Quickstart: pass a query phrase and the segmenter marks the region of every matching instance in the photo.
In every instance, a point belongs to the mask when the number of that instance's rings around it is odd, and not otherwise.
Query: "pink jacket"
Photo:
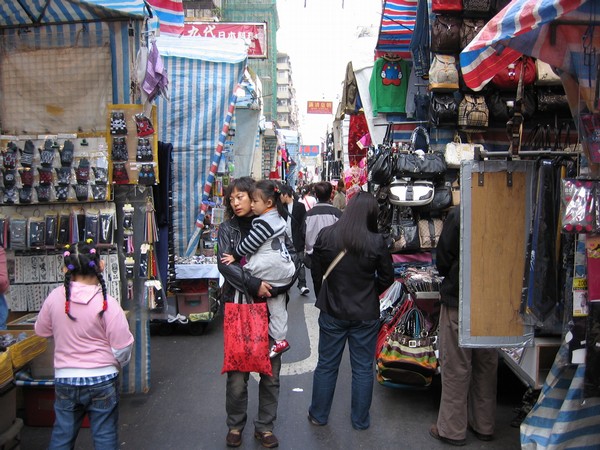
[[[63,285],[55,288],[44,301],[35,324],[35,333],[43,337],[54,337],[55,343],[54,365],[57,377],[61,369],[98,369],[97,374],[111,373],[111,368],[118,370],[119,364],[113,352],[130,347],[134,340],[124,313],[118,302],[112,297],[108,295],[108,307],[103,316],[99,317],[98,313],[102,310],[103,301],[101,287],[97,285],[90,285],[72,281],[70,313],[76,320],[71,320],[65,312],[65,290]]]

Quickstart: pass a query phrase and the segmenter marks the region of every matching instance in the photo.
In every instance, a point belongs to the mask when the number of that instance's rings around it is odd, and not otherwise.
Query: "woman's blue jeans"
[[[62,449],[69,450],[74,448],[76,439],[86,412],[88,414],[95,450],[115,450],[119,448],[118,439],[118,424],[119,378],[116,377],[108,381],[89,386],[79,386],[60,384],[55,384],[55,412],[56,416],[49,449],[54,450]]]
[[[352,426],[356,429],[367,429],[370,425],[370,416],[369,411],[372,400],[372,395],[374,379],[374,361],[377,336],[379,328],[379,319],[365,321],[355,320],[339,320],[321,311],[319,318],[319,354],[317,366],[314,373],[313,382],[312,401],[308,412],[316,421],[323,424],[327,423],[330,412],[335,390],[339,368],[345,346],[347,340],[349,346],[352,375],[351,400],[351,418]]]

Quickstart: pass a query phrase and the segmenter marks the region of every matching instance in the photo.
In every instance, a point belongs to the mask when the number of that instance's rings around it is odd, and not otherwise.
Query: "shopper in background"
[[[312,195],[313,191],[314,184],[309,184],[303,186],[300,190],[300,197],[299,201],[304,204],[307,211],[311,210],[317,202],[316,198]]]
[[[311,259],[313,251],[313,246],[316,240],[318,234],[323,228],[333,224],[341,217],[342,213],[339,209],[333,207],[330,200],[332,191],[332,186],[329,182],[324,181],[314,184],[314,189],[317,200],[317,204],[311,210],[307,211],[303,232],[305,237],[305,264],[310,270],[311,266]],[[311,271],[311,276],[315,285],[315,275]]]
[[[299,202],[291,186],[287,185],[281,185],[281,199],[284,204],[286,213],[284,217],[286,220],[288,234],[291,238],[298,258],[304,259],[304,253],[305,241],[303,231],[303,225],[305,221],[306,211],[305,206]],[[306,273],[303,260],[298,271],[298,285],[301,295],[306,295],[311,292],[306,283]]]
[[[7,322],[9,312],[7,303],[4,294],[7,292],[10,285],[9,282],[5,249],[0,246],[0,330],[5,330]]]
[[[221,294],[222,301],[232,302],[237,295],[249,295],[253,297],[270,297],[286,291],[290,286],[276,288],[244,271],[239,261],[228,265],[220,261],[224,254],[232,254],[238,244],[249,234],[254,216],[251,205],[251,196],[255,183],[251,177],[242,177],[232,181],[227,188],[224,198],[228,219],[219,226],[217,263],[219,271],[224,278],[224,283]],[[254,422],[255,436],[265,448],[278,447],[278,439],[273,433],[274,423],[277,413],[280,386],[279,375],[281,367],[281,354],[271,359],[272,376],[260,373],[258,407],[258,414]],[[230,447],[239,447],[242,443],[242,435],[247,419],[249,372],[229,371],[227,375],[226,394],[226,405],[228,433],[226,437],[226,444]]]
[[[54,407],[56,416],[49,449],[73,449],[85,414],[89,417],[95,449],[117,449],[121,446],[118,437],[119,370],[129,363],[134,338],[130,331],[126,316],[119,303],[107,293],[106,285],[102,273],[105,265],[91,240],[67,247],[64,252],[64,285],[54,289],[45,300],[35,323],[35,331],[40,337],[54,337],[55,401]]]
[[[496,348],[461,348],[458,342],[459,275],[460,235],[460,208],[456,206],[448,213],[436,250],[436,264],[439,272],[444,278],[440,288],[441,300],[441,308],[439,322],[439,346],[442,388],[440,406],[437,423],[430,426],[430,436],[456,447],[466,445],[466,433],[468,428],[481,441],[492,441],[495,425],[498,355]]]
[[[343,211],[346,205],[345,185],[343,180],[339,180],[336,187],[336,192],[333,199],[333,206],[337,208],[342,211]]]
[[[335,391],[339,367],[345,346],[348,341],[352,371],[351,404],[351,421],[354,429],[363,430],[370,427],[370,409],[374,379],[374,357],[379,325],[379,296],[395,281],[391,257],[384,238],[378,231],[377,218],[379,209],[375,197],[367,192],[359,192],[350,200],[344,213],[336,223],[323,229],[319,234],[314,245],[312,272],[317,296],[316,307],[320,309],[319,324],[319,356],[313,379],[312,400],[307,417],[311,423],[318,426],[327,424]],[[334,260],[343,250],[347,250],[327,277],[327,289],[321,292],[322,278]]]

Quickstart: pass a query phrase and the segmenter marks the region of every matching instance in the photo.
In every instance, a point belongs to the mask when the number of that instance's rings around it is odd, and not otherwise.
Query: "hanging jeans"
[[[427,0],[418,0],[417,10],[414,30],[410,44],[410,49],[413,56],[413,70],[415,74],[420,77],[428,76],[430,65],[429,53],[430,55],[429,28],[429,19],[428,4]]]

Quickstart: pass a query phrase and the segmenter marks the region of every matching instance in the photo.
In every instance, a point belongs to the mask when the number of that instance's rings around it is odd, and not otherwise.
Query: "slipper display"
[[[187,324],[188,322],[188,318],[185,316],[181,314],[177,314],[177,316],[174,316],[169,314],[167,318],[168,323],[173,323],[178,322],[182,324]]]

